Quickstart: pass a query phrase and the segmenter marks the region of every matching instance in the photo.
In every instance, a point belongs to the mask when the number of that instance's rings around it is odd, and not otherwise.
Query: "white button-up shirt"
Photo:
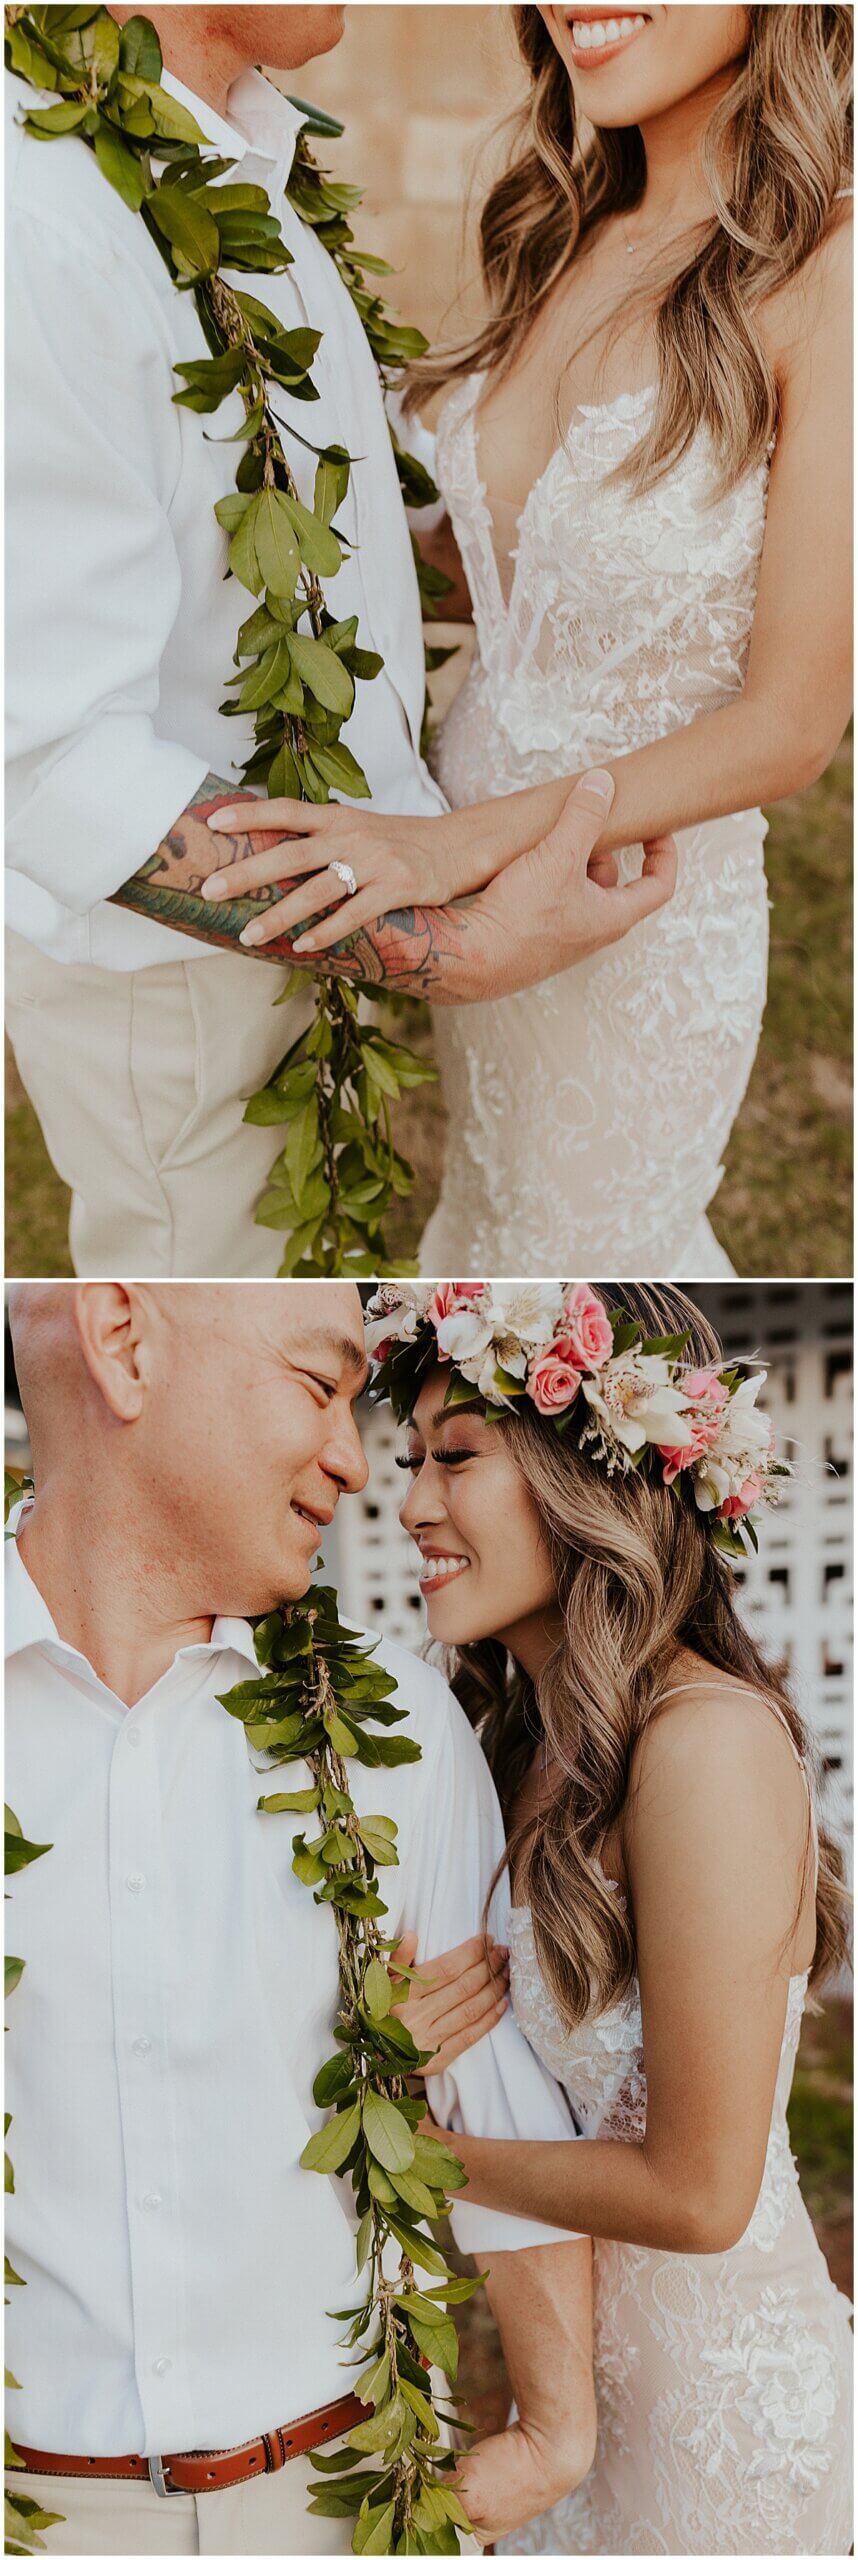
[[[7,2246],[27,2289],[11,2291],[7,2354],[21,2385],[11,2420],[19,2441],[50,2450],[99,2455],[224,2447],[303,2414],[351,2387],[331,2311],[362,2299],[366,2278],[356,2278],[351,2184],[299,2169],[302,2146],[324,2118],[312,2097],[313,2078],[331,2046],[338,2002],[335,1919],[292,1874],[292,1840],[301,1818],[256,1813],[266,1779],[252,1760],[243,1726],[217,1702],[256,1660],[247,1624],[217,1619],[209,1642],[188,1645],[131,1711],[59,1635],[13,1541],[7,1549],[7,1795],[27,1837],[53,1846],[12,1881],[7,1945],[27,1966],[7,2011],[7,2081],[16,2192],[9,2200]],[[423,1761],[393,1770],[349,1766],[356,1805],[394,1816],[400,1863],[381,1879],[392,1928],[414,1928],[426,1959],[476,1932],[504,1838],[496,1796],[478,1743],[442,1677],[400,1645],[382,1643],[381,1660],[397,1677]],[[496,2029],[432,2084],[433,2104],[448,2122],[478,2134],[557,2139],[575,2134],[565,2102],[506,2013]],[[465,2250],[510,2250],[570,2235],[462,2203],[454,2211],[456,2237]],[[500,1889],[491,1916],[502,1936],[509,1901]]]
[[[45,144],[21,132],[20,115],[32,93],[7,74],[7,702],[10,925],[54,958],[125,969],[208,953],[209,947],[104,901],[154,852],[209,770],[236,784],[253,736],[252,715],[228,721],[219,714],[239,626],[252,607],[246,590],[225,575],[226,541],[212,511],[233,484],[237,446],[221,443],[243,420],[237,392],[209,420],[173,404],[174,364],[209,353],[191,295],[178,292],[141,220],[121,200],[75,135]],[[358,688],[346,739],[366,771],[375,803],[391,812],[436,813],[445,805],[418,754],[424,683],[420,608],[410,543],[375,365],[357,316],[330,257],[282,198],[301,117],[268,80],[244,73],[229,94],[229,123],[168,75],[164,86],[190,107],[212,147],[268,192],[294,263],[283,275],[233,277],[238,286],[256,286],[283,326],[310,325],[324,333],[312,369],[320,397],[311,405],[276,393],[290,464],[302,498],[311,502],[316,459],[297,438],[344,445],[356,462],[338,520],[353,547],[326,592],[337,617],[359,616],[359,644],[384,656],[385,672]]]

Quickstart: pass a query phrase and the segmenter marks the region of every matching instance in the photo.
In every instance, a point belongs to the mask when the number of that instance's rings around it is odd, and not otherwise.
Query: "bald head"
[[[202,1609],[245,1615],[306,1589],[319,1533],[333,1515],[339,1495],[367,1480],[352,1407],[367,1374],[358,1291],[348,1283],[140,1283],[18,1284],[10,1295],[10,1313],[19,1386],[32,1443],[37,1489],[50,1478],[67,1485],[70,1500],[84,1473],[102,1508],[117,1504],[139,1549],[141,1571],[153,1539],[168,1538],[171,1554],[183,1560]]]

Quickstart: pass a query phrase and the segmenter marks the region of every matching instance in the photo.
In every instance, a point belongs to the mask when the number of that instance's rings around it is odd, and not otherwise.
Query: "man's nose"
[[[369,1468],[354,1416],[350,1410],[337,1417],[337,1427],[323,1454],[323,1463],[330,1474],[336,1478],[342,1490],[348,1492],[360,1492],[365,1488],[369,1477]]]

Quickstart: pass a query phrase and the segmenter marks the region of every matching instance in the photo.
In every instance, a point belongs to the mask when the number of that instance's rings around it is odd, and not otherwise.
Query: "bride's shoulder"
[[[853,197],[850,191],[835,199],[830,220],[818,243],[796,273],[775,289],[762,308],[762,324],[770,356],[778,372],[788,376],[797,360],[806,360],[811,344],[831,332],[841,347],[848,338],[851,321],[853,289]]]
[[[629,1797],[629,1817],[634,1821],[657,1801],[663,1811],[674,1805],[689,1815],[696,1804],[707,1823],[715,1821],[719,1804],[728,1816],[738,1801],[768,1803],[772,1812],[788,1819],[806,1810],[806,1786],[798,1751],[778,1702],[750,1684],[701,1664],[668,1683],[634,1749]]]

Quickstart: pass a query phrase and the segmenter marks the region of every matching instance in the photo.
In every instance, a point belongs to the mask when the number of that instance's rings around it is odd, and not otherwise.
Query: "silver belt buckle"
[[[163,2457],[157,2456],[146,2458],[151,2485],[159,2497],[164,2498],[187,2494],[170,2482],[165,2473]]]

